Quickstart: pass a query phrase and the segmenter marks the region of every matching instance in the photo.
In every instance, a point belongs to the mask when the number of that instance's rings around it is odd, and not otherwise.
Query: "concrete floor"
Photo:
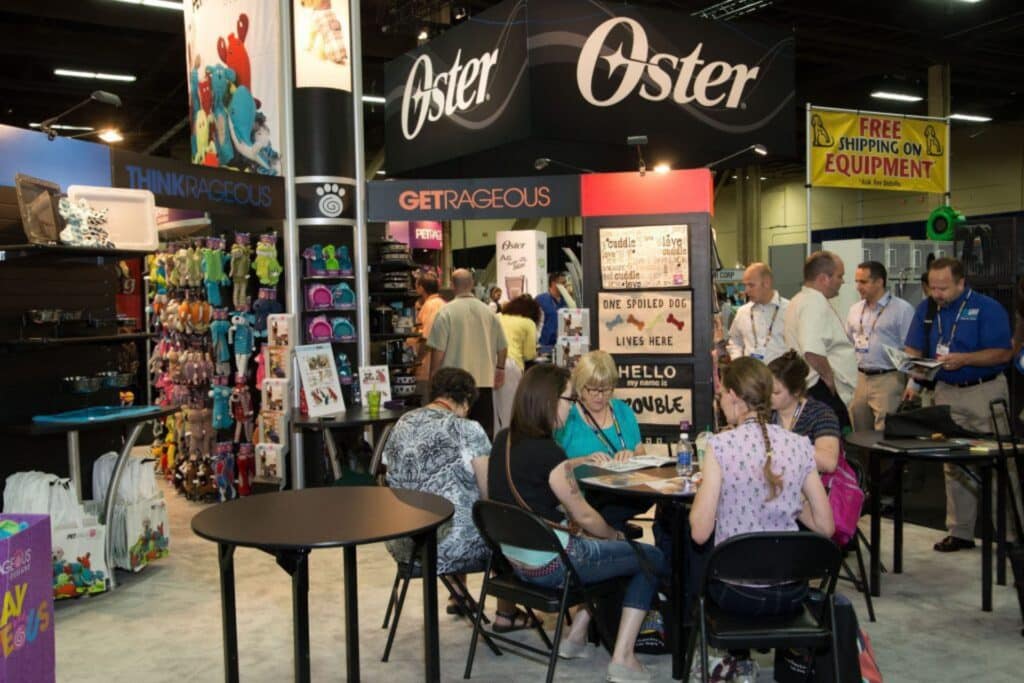
[[[223,681],[220,601],[215,545],[192,535],[188,522],[205,506],[186,501],[167,488],[172,535],[170,556],[134,576],[119,572],[120,588],[107,594],[60,604],[56,607],[57,680],[78,683],[121,681]],[[868,623],[862,596],[844,587],[872,640],[885,681],[1021,681],[1024,677],[1024,639],[1021,635],[1021,618],[1012,586],[994,586],[994,612],[980,611],[980,554],[977,550],[941,556],[930,549],[941,533],[908,524],[905,533],[905,573],[883,575],[883,596],[876,601],[878,623]],[[241,677],[243,681],[289,681],[293,676],[290,580],[269,555],[239,548],[235,556]],[[361,662],[364,681],[422,681],[421,592],[416,582],[411,589],[390,663],[379,662],[386,634],[380,627],[395,567],[382,545],[359,548]],[[335,681],[345,679],[341,552],[317,551],[310,557],[312,680]],[[510,653],[497,658],[481,645],[474,668],[474,680],[510,683],[542,681],[543,665]],[[442,680],[461,680],[470,632],[465,620],[441,614]],[[581,681],[603,680],[608,657],[602,653],[589,661],[560,662],[556,680]],[[640,657],[659,673],[657,680],[669,681],[669,657]],[[882,561],[890,563],[891,529],[885,521],[882,540],[889,542]],[[761,681],[772,681],[770,670],[762,672]],[[477,591],[479,578],[469,584]]]

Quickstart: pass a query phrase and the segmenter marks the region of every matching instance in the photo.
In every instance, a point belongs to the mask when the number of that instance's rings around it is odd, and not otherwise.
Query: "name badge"
[[[868,335],[860,334],[854,335],[854,345],[856,353],[865,354],[869,351],[869,339]]]
[[[766,350],[764,346],[760,346],[751,351],[750,357],[764,362],[766,355]]]
[[[950,352],[950,348],[948,344],[943,344],[941,343],[936,345],[936,357],[948,355]]]

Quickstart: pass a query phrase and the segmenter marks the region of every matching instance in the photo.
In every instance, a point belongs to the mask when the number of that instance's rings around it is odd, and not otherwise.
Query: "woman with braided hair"
[[[703,467],[703,479],[690,512],[692,539],[702,545],[714,535],[715,545],[733,536],[750,532],[797,531],[797,519],[806,527],[827,537],[834,533],[832,512],[815,464],[814,449],[806,437],[792,433],[770,423],[773,375],[763,363],[751,357],[741,357],[731,362],[722,379],[721,409],[732,429],[710,437]],[[750,616],[770,616],[787,615],[798,611],[808,592],[806,583],[793,582],[756,586],[715,581],[708,586],[708,597],[723,609]],[[732,653],[735,658],[726,662],[739,680],[756,680],[756,665],[747,653]]]

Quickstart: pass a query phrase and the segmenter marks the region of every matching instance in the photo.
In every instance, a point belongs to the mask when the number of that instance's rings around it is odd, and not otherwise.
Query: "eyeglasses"
[[[614,387],[600,387],[584,386],[583,388],[585,392],[593,395],[606,396],[610,396],[614,391]]]
[[[579,402],[578,398],[570,396],[560,396],[559,398],[566,401],[574,404]]]

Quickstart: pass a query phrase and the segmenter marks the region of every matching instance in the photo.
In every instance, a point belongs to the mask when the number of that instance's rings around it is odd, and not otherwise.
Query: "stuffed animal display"
[[[76,203],[65,197],[59,200],[58,208],[60,215],[64,219],[66,226],[59,234],[60,241],[65,244],[73,246],[115,248],[103,226],[107,220],[107,209],[92,209],[86,199],[81,199]]]

